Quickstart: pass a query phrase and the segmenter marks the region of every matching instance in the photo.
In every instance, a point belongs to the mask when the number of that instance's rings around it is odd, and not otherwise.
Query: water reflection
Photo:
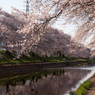
[[[13,84],[11,83],[6,83],[6,86],[0,86],[0,95],[64,95],[64,93],[65,93],[73,87],[75,87],[79,80],[80,80],[84,77],[89,73],[91,72],[88,70],[64,70],[66,71],[62,70],[58,70],[58,71],[52,73],[48,75],[47,74],[44,76],[40,76],[36,78],[27,79],[27,80],[24,79],[18,82],[16,81],[15,80]]]
[[[88,70],[95,70],[95,66],[91,66],[93,67],[67,67],[62,69],[75,69]]]

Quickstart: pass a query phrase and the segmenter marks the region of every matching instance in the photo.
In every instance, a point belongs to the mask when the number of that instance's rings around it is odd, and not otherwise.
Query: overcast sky
[[[26,0],[0,0],[0,7],[2,7],[2,9],[6,11],[11,13],[11,6],[15,7],[21,10],[25,9],[24,5],[25,5],[24,1]]]

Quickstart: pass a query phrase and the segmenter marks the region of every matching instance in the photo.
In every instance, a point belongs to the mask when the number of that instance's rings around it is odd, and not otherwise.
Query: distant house
[[[2,41],[0,44],[0,50],[6,50],[6,46]]]

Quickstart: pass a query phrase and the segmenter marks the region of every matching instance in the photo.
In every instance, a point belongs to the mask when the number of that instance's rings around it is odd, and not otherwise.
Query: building
[[[6,46],[2,41],[0,44],[0,50],[6,50]]]

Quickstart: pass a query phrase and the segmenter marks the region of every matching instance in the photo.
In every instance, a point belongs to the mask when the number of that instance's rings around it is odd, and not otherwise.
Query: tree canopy
[[[74,39],[79,42],[84,41],[90,36],[93,35],[93,38],[92,39],[95,39],[95,26],[94,28],[95,24],[95,0],[32,0],[31,5],[31,9],[32,7],[30,14],[32,14],[33,13],[38,15],[36,15],[37,17],[37,21],[40,22],[38,23],[43,25],[41,26],[51,25],[53,23],[60,17],[66,21],[64,24],[71,23],[77,24],[77,30],[76,30]],[[94,47],[94,45],[95,41],[93,40],[92,40],[90,44],[91,47],[90,48]]]
[[[85,40],[88,36],[93,34],[94,35],[93,38],[95,38],[95,32],[94,34],[95,27],[94,29],[95,19],[94,13],[95,15],[95,0],[30,0],[31,5],[31,9],[28,14],[26,14],[13,7],[11,8],[13,9],[12,14],[5,12],[1,9],[0,10],[0,41],[5,43],[8,50],[15,51],[19,57],[22,53],[26,53],[38,47],[38,45],[43,37],[44,34],[49,27],[50,26],[60,17],[66,21],[64,24],[71,23],[77,24],[77,28],[75,38],[76,41],[81,41]],[[91,42],[94,43],[94,40]],[[55,39],[57,39],[56,36]]]
[[[42,26],[49,24],[51,24],[58,18],[61,16],[62,17],[66,20],[66,23],[73,23],[77,24],[77,28],[75,38],[77,41],[81,41],[86,39],[89,35],[94,34],[95,34],[94,32],[95,28],[94,29],[95,21],[95,0],[31,0],[31,8],[32,8],[30,13],[31,15],[32,13],[31,18],[33,18],[33,15],[36,14],[37,20],[40,24],[44,24]]]

